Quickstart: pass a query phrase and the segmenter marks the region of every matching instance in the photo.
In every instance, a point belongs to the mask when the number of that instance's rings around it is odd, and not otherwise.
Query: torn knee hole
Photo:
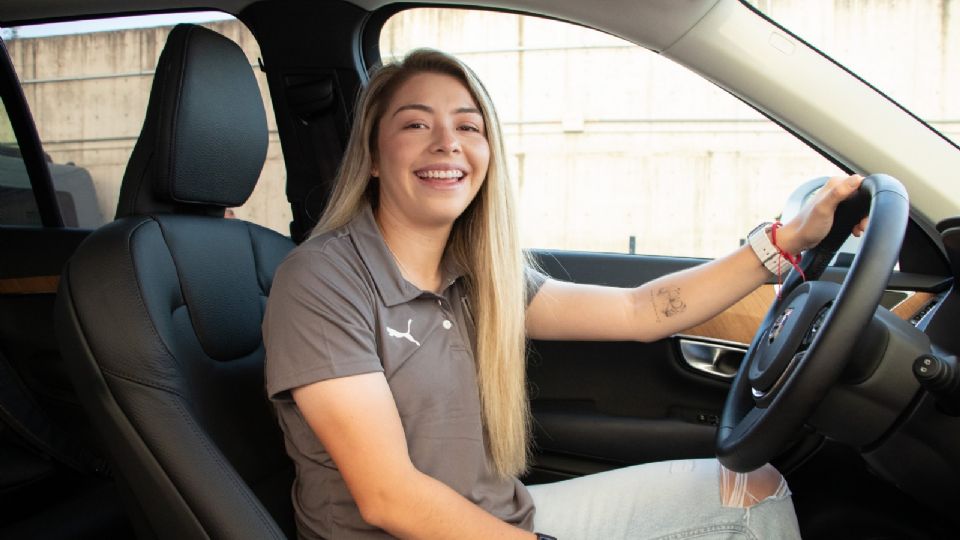
[[[782,496],[787,493],[787,485],[785,480],[775,468],[768,464],[750,473],[737,473],[720,466],[720,483],[721,499],[723,507],[742,508],[748,508],[768,498]]]

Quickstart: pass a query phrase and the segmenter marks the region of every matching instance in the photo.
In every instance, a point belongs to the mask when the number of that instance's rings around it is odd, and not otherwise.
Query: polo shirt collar
[[[408,302],[423,295],[436,296],[431,292],[422,290],[411,283],[404,278],[392,253],[386,244],[376,220],[371,206],[367,203],[360,212],[346,227],[353,240],[356,250],[370,274],[385,306],[390,307]],[[443,275],[443,285],[441,294],[464,273],[447,253],[442,261]]]

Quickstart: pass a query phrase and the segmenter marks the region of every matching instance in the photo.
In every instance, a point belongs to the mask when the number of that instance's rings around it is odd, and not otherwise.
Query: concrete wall
[[[506,14],[424,9],[401,13],[389,22],[380,41],[385,54],[399,54],[415,46],[432,46],[458,54],[476,70],[492,93],[504,124],[511,168],[520,187],[525,244],[529,246],[625,252],[633,236],[639,253],[714,256],[730,251],[756,222],[776,216],[789,193],[806,179],[840,172],[837,168],[730,96],[661,57],[605,35],[569,25]],[[9,47],[48,152],[58,162],[73,162],[88,169],[95,179],[105,220],[113,213],[123,170],[140,128],[155,64],[169,27],[11,40]],[[759,0],[754,3],[835,56],[951,136],[960,140],[960,76],[955,68],[960,50],[960,0],[804,0]],[[255,197],[236,214],[286,233],[290,215],[283,190],[285,174],[270,105],[266,99],[272,143]],[[241,44],[253,65],[259,53],[251,34],[240,23],[233,21],[208,25]],[[264,97],[268,95],[264,75],[256,70]]]
[[[124,170],[142,126],[156,63],[171,27],[152,28],[10,40],[7,45],[25,92],[46,151],[56,163],[73,163],[87,169],[94,178],[103,223],[113,218]],[[270,137],[267,159],[255,192],[246,205],[236,210],[237,215],[287,233],[291,213],[285,199],[285,171],[265,76],[261,71],[255,70],[265,100]],[[229,37],[242,46],[252,65],[256,65],[259,48],[249,31],[238,20],[205,25]]]

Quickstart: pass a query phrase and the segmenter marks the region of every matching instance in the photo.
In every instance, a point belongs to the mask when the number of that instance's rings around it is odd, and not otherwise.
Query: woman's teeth
[[[429,171],[425,171],[417,172],[416,174],[419,178],[428,179],[458,179],[463,177],[464,175],[463,171],[457,170],[431,170]]]

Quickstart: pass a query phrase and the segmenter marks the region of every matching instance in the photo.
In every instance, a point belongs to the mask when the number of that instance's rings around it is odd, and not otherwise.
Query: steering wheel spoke
[[[751,386],[751,394],[759,408],[764,408],[769,405],[782,387],[796,369],[804,360],[806,355],[806,351],[797,351],[792,357],[783,371],[770,389],[766,390],[760,390]]]

